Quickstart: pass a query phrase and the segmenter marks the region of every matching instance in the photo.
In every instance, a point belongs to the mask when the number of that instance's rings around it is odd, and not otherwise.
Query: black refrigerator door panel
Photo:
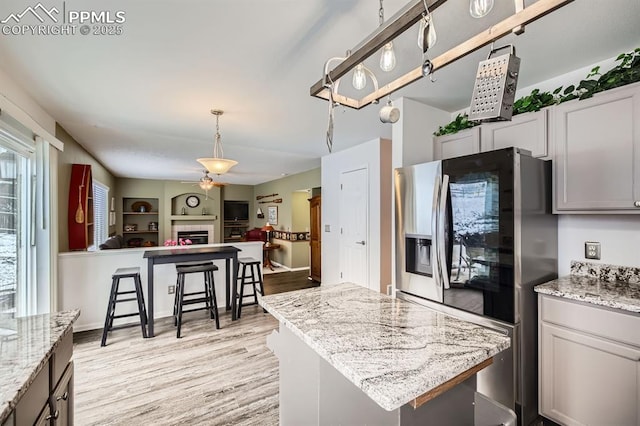
[[[509,148],[450,159],[443,161],[443,173],[449,176],[449,195],[450,199],[449,220],[452,230],[450,234],[448,252],[450,256],[450,287],[444,290],[444,304],[481,315],[512,323],[514,322],[514,157],[516,153],[513,148]]]

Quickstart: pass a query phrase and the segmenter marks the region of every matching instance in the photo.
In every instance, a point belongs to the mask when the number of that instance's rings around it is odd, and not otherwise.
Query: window
[[[35,144],[27,139],[23,140],[15,133],[4,127],[0,127],[0,319],[33,314],[37,309],[37,287],[33,272],[35,255],[34,190]]]
[[[109,215],[108,208],[108,196],[109,188],[103,184],[94,179],[93,182],[94,230],[94,244],[93,251],[108,238]]]

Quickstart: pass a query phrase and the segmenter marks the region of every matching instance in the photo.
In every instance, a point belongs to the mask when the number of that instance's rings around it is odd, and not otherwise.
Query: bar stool
[[[142,331],[143,337],[147,338],[147,326],[148,320],[145,305],[140,276],[140,267],[132,267],[130,268],[118,268],[112,276],[112,284],[101,342],[101,346],[106,346],[107,335],[109,331],[138,325],[138,323],[126,324],[113,327],[114,319],[129,317],[138,315],[140,318],[140,324]],[[115,315],[116,303],[133,301],[137,301],[138,311],[133,313]],[[119,291],[120,280],[124,278],[132,278],[134,283],[134,290],[126,291]],[[135,294],[137,296],[123,299],[118,299],[119,295]]]
[[[263,283],[260,268],[261,261],[248,257],[238,259],[238,271],[237,275],[238,277],[240,288],[238,292],[238,307],[237,318],[241,317],[242,306],[258,305],[257,294],[264,295]],[[244,295],[244,289],[246,285],[251,285],[253,288],[253,294]],[[250,303],[244,303],[244,298],[253,296],[254,301]],[[249,269],[250,274],[247,274],[247,266]],[[242,274],[240,274],[240,267],[242,267]],[[259,283],[259,289],[255,286]],[[255,275],[254,272],[254,267],[255,269]]]
[[[211,262],[203,263],[190,263],[176,264],[177,278],[175,299],[174,300],[174,325],[177,326],[177,338],[181,337],[182,314],[185,312],[191,312],[201,310],[208,310],[210,314],[211,319],[215,319],[216,329],[220,329],[219,322],[219,318],[217,310],[217,301],[215,293],[214,271],[218,271],[218,267]],[[185,291],[185,276],[194,273],[204,273],[204,291],[187,293]],[[188,310],[183,310],[183,306],[204,303],[204,307],[195,308]]]

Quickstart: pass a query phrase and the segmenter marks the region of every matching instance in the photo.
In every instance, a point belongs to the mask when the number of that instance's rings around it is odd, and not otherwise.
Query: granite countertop
[[[5,320],[0,323],[0,425],[8,417],[19,399],[33,381],[64,335],[72,330],[72,325],[79,316],[79,310],[66,311]]]
[[[261,297],[260,304],[349,380],[383,408],[390,411],[398,408],[510,347],[510,338],[496,331],[440,313],[410,302],[390,297],[354,284],[344,283]]]
[[[640,268],[636,268],[594,263],[572,261],[570,275],[536,286],[535,291],[539,293],[565,298],[640,314]]]

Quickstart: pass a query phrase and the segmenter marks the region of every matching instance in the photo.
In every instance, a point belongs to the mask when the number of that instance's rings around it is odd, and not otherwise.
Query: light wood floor
[[[75,422],[81,425],[278,425],[278,360],[265,345],[266,336],[278,327],[277,320],[257,306],[243,307],[241,320],[232,322],[229,313],[221,315],[220,330],[215,329],[214,321],[207,318],[204,311],[184,314],[181,339],[176,339],[172,318],[156,320],[156,338],[143,340],[139,327],[113,331],[109,336],[106,347],[100,347],[101,330],[74,334],[75,390]],[[270,294],[318,285],[306,279],[307,271],[269,275],[265,280],[265,293]]]

